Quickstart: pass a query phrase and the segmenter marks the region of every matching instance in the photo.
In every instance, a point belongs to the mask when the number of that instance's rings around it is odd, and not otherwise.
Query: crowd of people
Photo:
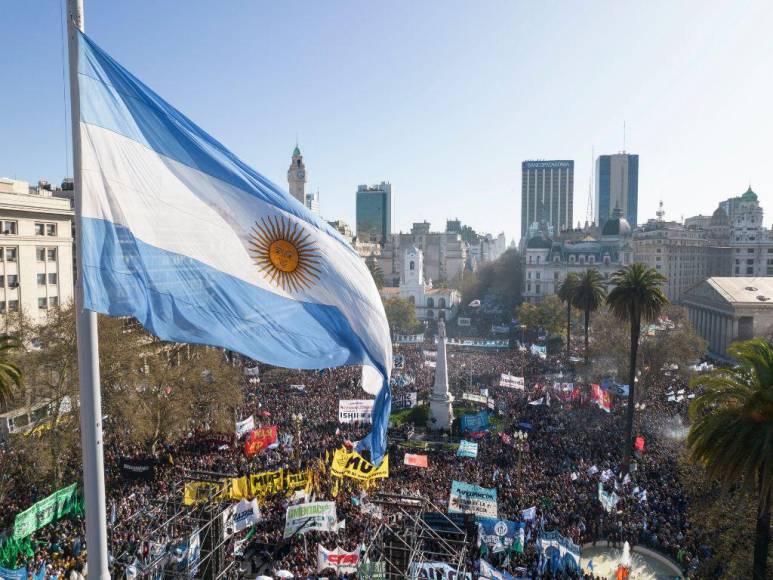
[[[496,403],[490,432],[479,434],[477,459],[459,458],[451,445],[429,447],[427,468],[403,464],[404,453],[413,453],[401,429],[390,430],[390,475],[364,490],[348,480],[333,497],[330,485],[314,491],[315,500],[335,500],[339,522],[345,520],[345,527],[334,532],[310,532],[282,540],[289,497],[279,494],[261,500],[259,524],[229,540],[226,551],[231,559],[236,542],[242,554],[263,554],[274,571],[287,570],[297,578],[335,577],[335,571],[317,571],[317,545],[351,551],[370,545],[377,533],[380,518],[390,518],[388,506],[378,516],[361,509],[366,494],[382,492],[423,497],[438,506],[447,506],[452,480],[498,490],[498,518],[522,522],[524,509],[536,508],[527,522],[524,552],[496,558],[496,566],[518,577],[538,578],[540,554],[534,541],[542,531],[556,531],[578,545],[601,540],[647,546],[673,558],[689,576],[709,554],[698,528],[691,522],[677,472],[675,447],[680,435],[673,427],[684,420],[687,401],[667,402],[666,391],[688,388],[685,377],[676,371],[660,371],[639,399],[643,406],[637,422],[637,434],[643,438],[645,448],[635,455],[636,468],[626,477],[621,470],[625,397],[613,396],[611,413],[604,412],[590,398],[590,384],[577,378],[571,363],[562,356],[539,357],[524,349],[471,349],[448,347],[449,384],[458,404],[475,413],[477,404],[463,400],[462,393],[479,394],[482,387]],[[107,421],[105,456],[110,555],[113,577],[154,577],[153,564],[163,561],[166,566],[184,565],[186,544],[202,506],[182,506],[183,484],[199,477],[234,477],[283,467],[291,470],[318,466],[326,453],[363,438],[370,426],[338,422],[338,400],[366,398],[359,384],[360,368],[346,367],[316,371],[289,371],[261,365],[259,379],[252,372],[244,377],[245,400],[236,419],[253,416],[257,426],[277,425],[280,443],[249,457],[233,433],[212,433],[203,426],[192,426],[189,436],[179,441],[163,441],[152,458],[145,449],[116,439]],[[79,578],[87,572],[84,522],[76,517],[54,522],[34,533],[28,550],[20,553],[16,566],[25,566],[30,576],[44,569],[44,578]],[[393,386],[393,395],[416,391],[419,406],[427,402],[434,380],[434,343],[394,345],[400,362],[394,376],[404,378]],[[32,481],[27,488],[9,491],[0,518],[0,526],[9,531],[15,515],[41,498]],[[128,478],[119,465],[125,459],[153,461],[150,477]],[[525,377],[525,390],[498,386],[501,373]],[[527,443],[516,448],[498,433],[512,434],[519,429],[528,432]],[[599,500],[599,485],[619,499],[610,511]],[[471,537],[467,569],[472,572],[479,549],[475,537]],[[560,578],[593,578],[591,573],[564,571]],[[551,404],[530,404],[549,393]],[[571,389],[554,388],[554,383],[574,383]],[[459,441],[457,432],[447,442]]]

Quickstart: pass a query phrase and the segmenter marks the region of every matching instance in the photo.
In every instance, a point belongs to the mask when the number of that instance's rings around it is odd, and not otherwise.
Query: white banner
[[[425,562],[421,563],[411,563],[410,578],[418,580],[473,580],[472,574],[468,572],[457,572],[457,569],[446,563],[436,562]]]
[[[302,504],[288,507],[286,513],[286,522],[284,532],[284,538],[287,539],[297,532],[303,534],[309,531],[334,531],[337,522],[336,505],[334,501],[325,501]]]
[[[260,514],[256,498],[250,501],[244,499],[239,502],[230,506],[222,513],[223,525],[223,538],[226,539],[235,533],[241,531],[254,525],[260,521]]]
[[[436,368],[436,361],[434,361],[426,360],[424,363],[425,366],[431,368]]]
[[[463,393],[462,398],[469,401],[485,404],[489,401],[487,396],[468,393]]]
[[[254,417],[252,415],[246,419],[236,422],[236,426],[235,429],[236,433],[236,437],[238,438],[254,429],[255,427]]]
[[[363,423],[372,423],[372,411],[374,400],[340,400],[338,416],[339,423],[352,423],[356,422]]]
[[[512,375],[505,373],[501,373],[500,379],[499,386],[502,387],[512,388],[521,390],[525,390],[525,381],[524,377],[520,377]]]
[[[340,548],[333,551],[328,550],[318,543],[317,568],[318,573],[322,573],[325,569],[334,569],[336,573],[349,574],[356,573],[360,560],[360,555],[358,551],[347,552]]]

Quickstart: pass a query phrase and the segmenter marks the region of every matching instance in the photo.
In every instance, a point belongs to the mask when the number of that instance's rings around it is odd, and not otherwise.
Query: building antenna
[[[626,149],[626,122],[624,119],[623,126],[623,153],[625,153]]]

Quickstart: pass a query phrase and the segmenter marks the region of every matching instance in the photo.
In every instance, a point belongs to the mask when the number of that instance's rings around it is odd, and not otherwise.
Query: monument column
[[[448,383],[445,322],[439,319],[438,324],[438,337],[435,378],[432,394],[430,396],[430,411],[428,429],[435,431],[450,431],[453,420],[453,412],[452,407],[453,397],[449,392]]]

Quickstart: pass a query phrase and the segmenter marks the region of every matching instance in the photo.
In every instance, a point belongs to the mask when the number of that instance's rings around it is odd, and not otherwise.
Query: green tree
[[[566,314],[566,357],[570,357],[571,327],[571,320],[572,308],[578,283],[578,275],[574,272],[570,272],[562,282],[558,290],[558,296],[562,302],[566,304],[567,311]]]
[[[384,307],[390,328],[393,332],[397,332],[409,334],[417,332],[422,327],[416,317],[414,304],[406,299],[395,297],[384,300]]]
[[[584,333],[585,355],[585,363],[587,366],[589,359],[589,334],[590,318],[591,312],[595,312],[603,304],[606,293],[606,288],[604,279],[598,271],[594,268],[590,268],[578,275],[572,298],[573,305],[584,313]]]
[[[378,263],[375,256],[370,255],[366,260],[366,265],[373,278],[374,282],[379,290],[384,287],[385,283],[383,272]]]
[[[690,405],[690,415],[693,421],[687,440],[692,458],[706,468],[709,475],[715,477],[726,487],[741,485],[750,491],[756,492],[758,498],[754,556],[752,576],[755,580],[765,580],[770,538],[770,523],[771,491],[773,487],[773,350],[763,339],[754,339],[731,345],[728,352],[739,364],[733,368],[722,368],[696,378],[692,384],[703,390]]]
[[[666,278],[654,269],[648,268],[642,263],[634,263],[615,272],[610,279],[615,288],[607,296],[606,301],[612,312],[619,320],[628,322],[630,326],[630,346],[628,384],[629,388],[623,459],[623,471],[627,473],[629,468],[633,441],[633,430],[636,387],[636,362],[642,321],[655,320],[668,300],[660,288]]]
[[[563,321],[564,311],[563,306],[559,298],[555,295],[547,296],[537,303],[524,303],[517,309],[516,313],[520,323],[533,330],[540,328],[544,329],[547,334],[559,334],[563,327]]]
[[[7,334],[2,334],[0,337],[0,408],[3,408],[14,396],[16,389],[20,388],[22,383],[22,373],[18,366],[9,360],[9,353],[20,348],[20,341],[14,336]]]

